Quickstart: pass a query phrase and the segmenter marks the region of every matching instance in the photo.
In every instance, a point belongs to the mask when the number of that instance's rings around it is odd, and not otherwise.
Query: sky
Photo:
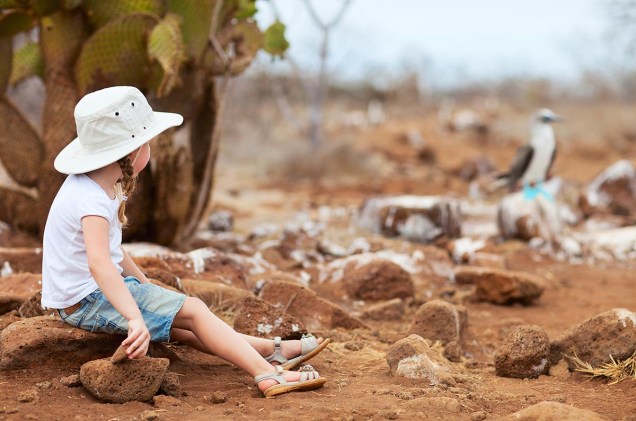
[[[501,77],[522,75],[555,79],[575,78],[582,66],[593,66],[597,56],[602,55],[603,41],[609,22],[604,0],[353,0],[340,24],[332,33],[329,66],[333,73],[344,79],[373,78],[379,75],[394,75],[409,69],[424,73],[441,86],[468,80],[496,79]],[[308,14],[302,0],[259,0],[257,19],[263,28],[275,20],[270,1],[274,1],[282,21],[287,25],[287,37],[291,44],[289,55],[302,67],[308,69],[316,68],[321,33]],[[310,0],[325,23],[331,20],[343,4],[343,0]]]

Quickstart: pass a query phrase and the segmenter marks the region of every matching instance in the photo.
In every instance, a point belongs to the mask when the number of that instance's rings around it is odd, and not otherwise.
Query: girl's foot
[[[302,336],[301,340],[292,340],[283,342],[280,337],[276,337],[273,342],[273,352],[265,357],[266,361],[275,366],[279,365],[286,370],[290,369],[312,358],[323,350],[329,343],[329,339],[324,340],[321,338],[316,339],[312,334]],[[271,347],[268,351],[272,349]]]
[[[255,377],[255,380],[262,393],[267,397],[272,397],[276,395],[293,391],[299,391],[312,390],[323,386],[326,381],[326,379],[320,377],[319,373],[313,369],[312,365],[304,365],[297,372],[284,371],[281,366],[276,366],[272,372],[264,373]]]
[[[297,356],[301,355],[302,351],[301,344],[301,340],[285,340],[280,342],[280,351],[282,355],[285,359],[290,359]],[[271,340],[271,345],[268,349],[267,354],[263,356],[266,358],[272,357],[275,353],[275,340]],[[324,339],[321,337],[316,340],[318,344],[322,343]],[[280,364],[280,362],[274,360],[271,361],[272,365]]]

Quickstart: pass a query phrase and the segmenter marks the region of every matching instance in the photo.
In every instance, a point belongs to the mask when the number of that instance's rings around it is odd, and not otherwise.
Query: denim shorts
[[[162,342],[168,342],[170,338],[170,332],[175,316],[182,306],[186,298],[184,294],[178,293],[153,284],[143,284],[134,277],[125,277],[124,282],[138,306],[151,336],[151,341]],[[62,309],[58,311],[63,321],[73,326],[94,332],[128,335],[128,322],[111,304],[99,288],[88,295],[80,301],[80,307],[68,316]]]

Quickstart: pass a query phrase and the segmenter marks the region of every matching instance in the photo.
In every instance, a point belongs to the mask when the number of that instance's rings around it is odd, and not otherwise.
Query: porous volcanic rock
[[[52,316],[39,316],[18,321],[6,327],[0,334],[0,370],[10,370],[37,367],[45,365],[53,365],[65,367],[78,367],[85,362],[99,358],[111,356],[125,337],[121,335],[112,335],[104,333],[95,333],[71,326]],[[178,359],[175,353],[161,343],[152,343],[148,354],[156,356]]]
[[[459,284],[471,284],[476,286],[476,290],[475,295],[478,300],[490,302],[497,304],[507,304],[520,303],[526,305],[531,304],[539,298],[544,290],[544,280],[538,276],[522,272],[483,267],[461,266],[454,271],[454,280]]]
[[[20,316],[26,318],[47,315],[53,315],[55,310],[43,308],[40,301],[42,296],[41,291],[38,291],[25,300],[19,307],[18,312]]]
[[[497,420],[503,421],[514,420],[537,421],[607,421],[607,418],[603,417],[595,412],[556,402],[544,401],[503,417],[497,418]]]
[[[466,308],[460,305],[454,305],[442,300],[432,300],[420,306],[415,315],[409,333],[418,335],[426,339],[433,341],[440,341],[445,344],[454,341],[461,345],[464,338],[464,333],[468,325],[468,314]]]
[[[415,334],[412,334],[407,337],[400,340],[389,347],[386,354],[386,359],[391,375],[423,380],[430,384],[449,383],[453,382],[452,375],[455,371],[452,364],[437,351],[430,346],[430,342]]]
[[[399,298],[393,298],[395,299],[374,303],[369,305],[362,311],[362,318],[374,320],[399,320],[403,317],[405,309],[405,303],[403,299]]]
[[[82,365],[80,371],[80,379],[84,387],[92,394],[99,399],[111,403],[123,403],[133,401],[149,401],[156,394],[166,375],[170,361],[165,358],[157,358],[143,357],[143,358],[128,360],[120,364],[113,364],[109,358],[100,359],[88,362]]]
[[[542,328],[532,325],[523,325],[513,329],[509,335],[505,338],[501,346],[496,352],[494,358],[496,372],[498,376],[516,378],[535,378],[549,370],[549,359],[550,345],[548,335]]]
[[[253,336],[271,338],[278,336],[284,339],[300,339],[303,333],[308,333],[302,322],[295,317],[285,312],[284,308],[275,306],[255,297],[249,297],[244,300],[240,311],[234,320],[234,329],[239,332]]]
[[[359,224],[373,232],[377,232],[387,236],[401,236],[413,240],[423,242],[431,242],[442,236],[450,238],[460,237],[462,220],[458,201],[452,198],[436,196],[398,196],[394,197],[376,198],[368,199],[362,206],[359,218]]]
[[[329,329],[339,327],[347,329],[364,328],[366,327],[364,323],[358,319],[353,317],[345,310],[333,303],[319,296],[314,292],[300,285],[283,281],[270,281],[265,284],[260,292],[258,297],[276,306],[280,306],[286,309],[287,312],[300,320],[310,332],[322,329]]]
[[[619,160],[606,169],[593,180],[581,194],[579,200],[580,207],[586,216],[599,212],[620,215],[630,215],[636,206],[636,172],[632,164],[629,160]]]
[[[222,309],[237,308],[241,306],[245,298],[254,297],[253,293],[245,289],[206,280],[185,278],[180,280],[187,295],[199,298],[209,306],[214,309]]]
[[[414,286],[410,274],[400,266],[387,259],[378,256],[372,253],[366,253],[332,261],[322,269],[317,282],[312,283],[311,287],[322,295],[340,301],[355,300],[374,301],[389,300],[395,298],[405,298],[414,296]]]
[[[597,315],[573,327],[559,335],[550,345],[550,358],[551,364],[555,364],[565,355],[572,356],[576,355],[579,359],[590,364],[595,367],[610,361],[610,355],[615,359],[624,360],[630,357],[636,350],[636,313],[622,308],[616,308]],[[575,365],[567,358],[570,370],[574,370]]]

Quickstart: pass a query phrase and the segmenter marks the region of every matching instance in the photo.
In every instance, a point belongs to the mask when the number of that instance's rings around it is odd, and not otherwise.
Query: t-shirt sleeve
[[[86,216],[99,216],[104,218],[110,222],[111,216],[111,206],[107,197],[103,195],[90,195],[80,201],[78,208],[78,215],[80,220]]]

